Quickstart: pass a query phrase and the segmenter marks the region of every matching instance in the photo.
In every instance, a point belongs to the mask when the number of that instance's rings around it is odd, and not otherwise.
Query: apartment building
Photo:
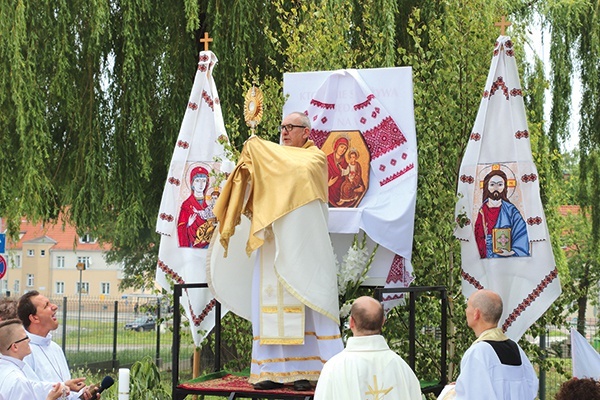
[[[96,239],[87,235],[81,236],[77,235],[75,227],[60,222],[56,224],[33,224],[23,218],[21,225],[19,240],[15,243],[7,240],[5,258],[7,262],[7,270],[5,275],[0,281],[0,290],[3,295],[19,296],[28,291],[36,290],[50,297],[61,296],[71,297],[79,294],[80,290],[82,296],[101,298],[107,296],[115,297],[121,295],[118,287],[122,277],[123,269],[121,264],[107,264],[104,254],[111,246],[99,244]],[[0,231],[5,230],[0,226]]]

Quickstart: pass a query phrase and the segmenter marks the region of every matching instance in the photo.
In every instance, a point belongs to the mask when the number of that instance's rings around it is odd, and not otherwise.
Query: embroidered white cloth
[[[592,378],[600,381],[600,355],[591,345],[576,329],[572,328],[571,331],[572,369],[573,377],[578,378]]]
[[[181,284],[206,282],[205,269],[207,249],[215,224],[212,208],[220,191],[215,181],[214,173],[231,171],[234,164],[226,159],[223,145],[218,142],[218,138],[227,139],[217,89],[211,73],[218,60],[212,51],[201,51],[199,57],[198,68],[173,154],[157,220],[156,231],[161,234],[156,280],[165,290],[171,291],[170,282]],[[189,321],[194,342],[197,347],[214,326],[214,307],[216,303],[208,289],[185,289],[181,301]],[[218,157],[222,162],[214,161]],[[227,310],[222,310],[223,316]]]
[[[342,399],[347,400],[377,399],[402,400],[421,400],[422,396],[419,381],[410,367],[400,356],[390,349],[382,335],[373,335],[372,336],[350,337],[344,350],[330,359],[324,366],[315,391],[314,400]]]
[[[513,44],[508,36],[500,36],[496,43],[484,93],[460,169],[458,184],[458,199],[455,212],[457,227],[454,234],[461,242],[463,293],[467,297],[475,291],[484,288],[496,291],[503,298],[504,310],[500,323],[507,336],[516,341],[547,309],[561,292],[560,284],[539,191],[539,177],[532,157],[522,92],[515,59]]]
[[[401,126],[398,116],[389,112],[360,74],[365,70],[348,69],[331,72],[315,93],[309,97],[302,96],[303,101],[293,101],[294,105],[286,105],[286,112],[295,111],[290,108],[302,106],[311,121],[312,127],[310,137],[321,149],[330,136],[349,131],[359,131],[370,155],[369,188],[357,208],[330,207],[329,230],[333,233],[354,233],[361,229],[376,243],[396,255],[388,266],[384,287],[408,287],[414,278],[411,261],[417,181],[417,155],[416,136],[413,127],[412,108],[404,110],[411,123],[406,127]],[[412,107],[412,80],[408,78],[401,89],[410,98]],[[386,294],[386,309],[393,307],[399,299],[398,295]],[[394,69],[379,69],[384,74],[392,73]],[[349,148],[357,146],[350,139]],[[393,87],[395,93],[399,88]]]

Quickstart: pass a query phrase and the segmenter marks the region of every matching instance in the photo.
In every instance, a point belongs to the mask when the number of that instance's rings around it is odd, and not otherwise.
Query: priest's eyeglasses
[[[306,127],[302,125],[286,124],[287,125],[282,125],[278,126],[278,131],[281,132],[284,130],[285,130],[289,133],[291,131],[295,128],[304,128]]]
[[[26,336],[25,337],[14,342],[10,344],[8,348],[7,347],[7,351],[10,350],[11,347],[15,344],[17,344],[26,340],[29,340],[29,338],[30,337]]]

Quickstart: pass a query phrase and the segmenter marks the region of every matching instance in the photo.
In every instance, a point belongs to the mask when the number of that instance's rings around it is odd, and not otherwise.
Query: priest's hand
[[[53,385],[51,390],[48,394],[46,398],[46,400],[50,400],[65,399],[70,393],[70,391],[68,387],[59,382]]]
[[[82,378],[71,379],[66,381],[64,384],[71,390],[74,391],[78,391],[82,389],[85,385],[84,381],[87,379],[82,377]]]

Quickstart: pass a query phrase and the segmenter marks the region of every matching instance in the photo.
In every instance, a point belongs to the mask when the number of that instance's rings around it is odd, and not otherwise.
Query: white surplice
[[[456,400],[479,400],[483,398],[490,400],[533,400],[537,396],[538,386],[538,380],[532,365],[520,346],[516,345],[521,361],[521,365],[511,365],[503,364],[493,347],[488,341],[501,341],[510,340],[496,327],[495,329],[484,331],[465,353],[461,361],[461,371],[456,383]],[[513,353],[513,357],[518,356]]]
[[[37,396],[30,381],[28,379],[23,371],[25,364],[24,362],[15,358],[4,355],[0,357],[0,399],[11,400],[45,400],[45,396],[41,398]]]
[[[319,400],[341,399],[348,400],[379,399],[386,400],[418,400],[422,399],[419,382],[409,365],[397,354],[390,349],[382,335],[371,335],[373,336],[352,337],[348,339],[346,349],[332,358],[325,364],[316,388],[314,399]]]

